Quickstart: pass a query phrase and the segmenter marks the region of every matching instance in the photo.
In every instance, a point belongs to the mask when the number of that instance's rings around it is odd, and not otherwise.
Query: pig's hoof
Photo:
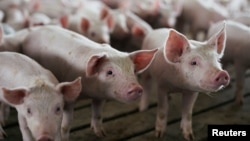
[[[101,137],[106,137],[107,135],[105,131],[101,128],[97,129],[98,128],[93,128],[92,126],[92,128],[94,131],[96,135],[96,136]]]
[[[155,136],[158,138],[162,138],[164,136],[164,132],[160,131],[155,131]]]
[[[190,134],[184,135],[184,139],[187,141],[191,141],[195,139],[193,134],[191,132]]]
[[[139,111],[142,112],[147,110],[148,108],[148,106],[143,105],[139,105]]]

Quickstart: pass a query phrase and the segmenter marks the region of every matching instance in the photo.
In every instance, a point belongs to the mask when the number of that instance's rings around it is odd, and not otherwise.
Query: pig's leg
[[[168,97],[166,91],[163,90],[165,89],[158,88],[157,96],[158,100],[157,115],[156,120],[155,131],[156,129],[155,136],[158,137],[163,137],[164,134],[166,130],[167,124],[168,108],[169,104]]]
[[[144,74],[140,76],[142,77],[140,78],[142,86],[143,86],[144,92],[142,96],[141,95],[141,99],[139,105],[139,110],[142,111],[146,110],[148,107],[149,97],[151,90],[151,84],[150,75],[148,74]]]
[[[235,77],[236,77],[235,79],[236,83],[235,98],[235,103],[238,105],[242,105],[243,103],[243,97],[244,83],[246,68],[241,64],[239,62],[235,62],[234,68],[235,72]]]
[[[19,113],[18,115],[18,119],[19,125],[22,135],[23,141],[31,141],[35,140],[33,139],[30,131],[27,125],[27,123],[23,116],[22,117]]]
[[[192,113],[193,107],[198,96],[198,93],[183,93],[182,98],[182,114],[181,127],[184,138],[189,141],[194,139],[193,131],[192,130]]]
[[[94,131],[97,136],[102,137],[106,136],[106,134],[103,128],[102,121],[102,109],[104,108],[102,108],[105,102],[104,100],[99,100],[93,99],[92,102],[92,114],[91,123],[91,127]]]
[[[4,139],[4,137],[6,134],[1,125],[0,126],[0,140]]]
[[[74,103],[66,103],[64,109],[62,123],[61,129],[61,133],[62,141],[67,141],[69,140],[70,132],[70,128],[71,122],[73,119]]]
[[[6,134],[2,127],[3,126],[5,125],[5,121],[6,121],[9,115],[9,113],[10,107],[4,103],[2,102],[0,102],[0,139],[4,139],[4,136],[6,136]]]
[[[5,104],[1,102],[0,103],[0,125],[2,125],[2,127],[5,123],[5,107],[4,109],[5,105]]]

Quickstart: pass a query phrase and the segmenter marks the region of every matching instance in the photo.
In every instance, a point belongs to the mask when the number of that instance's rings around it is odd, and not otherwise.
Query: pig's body
[[[237,105],[243,104],[243,100],[244,82],[245,74],[246,70],[250,67],[250,62],[249,64],[250,58],[249,54],[250,50],[250,40],[249,42],[250,36],[250,28],[240,23],[228,20],[226,22],[226,35],[227,33],[226,47],[223,58],[222,59],[222,64],[226,66],[226,65],[233,64],[234,66],[236,80],[235,101]],[[208,37],[210,37],[217,29],[221,28],[221,27],[223,23],[222,22],[218,22],[211,26],[208,33]],[[236,34],[236,33],[240,33],[241,34]]]
[[[145,110],[147,106],[146,102],[147,100],[147,93],[150,92],[150,88],[152,81],[157,84],[158,106],[156,128],[156,136],[162,136],[166,129],[167,118],[168,100],[167,94],[172,93],[183,93],[181,128],[185,139],[189,140],[193,138],[192,127],[192,118],[191,120],[193,106],[197,97],[198,92],[213,92],[218,90],[225,86],[229,83],[229,77],[228,73],[222,70],[218,59],[221,55],[216,55],[216,47],[211,47],[213,40],[209,42],[199,42],[187,39],[184,36],[172,29],[163,28],[161,29],[157,29],[149,33],[145,38],[141,49],[148,49],[159,48],[159,49],[154,60],[148,69],[141,76],[142,83],[145,89],[145,94],[142,98],[140,110]],[[221,43],[223,43],[224,36],[222,35],[220,39]],[[211,66],[206,68],[205,66]]]
[[[61,141],[61,127],[63,116],[63,110],[64,102],[68,102],[67,98],[74,101],[79,94],[81,90],[80,78],[76,84],[78,88],[76,93],[73,91],[65,92],[63,91],[71,90],[66,87],[72,87],[68,84],[64,83],[59,83],[55,76],[49,71],[45,69],[36,62],[28,57],[24,55],[16,53],[8,52],[0,52],[0,60],[1,68],[0,72],[1,76],[0,87],[1,88],[0,95],[0,99],[11,106],[16,107],[18,114],[18,119],[20,128],[24,141],[43,141],[47,140],[56,141]]]
[[[88,87],[82,91],[81,97],[88,97],[93,99],[93,117],[91,123],[91,125],[98,136],[104,136],[105,134],[102,127],[101,111],[101,107],[104,101],[108,99],[114,99],[123,102],[129,102],[138,99],[142,93],[142,88],[138,83],[135,74],[142,71],[147,68],[154,56],[156,50],[150,51],[140,51],[129,53],[120,52],[107,44],[99,44],[88,39],[76,33],[58,27],[50,26],[46,26],[29,34],[22,48],[23,53],[33,58],[45,67],[52,71],[60,81],[67,80],[71,80],[76,76],[82,76],[83,82],[88,84]],[[73,110],[73,105],[71,107]]]

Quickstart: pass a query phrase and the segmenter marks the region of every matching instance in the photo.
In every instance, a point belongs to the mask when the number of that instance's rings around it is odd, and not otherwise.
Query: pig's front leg
[[[236,83],[235,98],[235,104],[239,106],[243,104],[243,92],[245,76],[246,68],[245,69],[244,65],[240,64],[239,62],[235,62],[234,68],[236,77],[235,79]]]
[[[67,141],[69,140],[70,132],[70,126],[73,119],[74,103],[65,103],[64,109],[62,122],[61,129],[61,133],[62,141]]]
[[[29,129],[27,125],[27,123],[25,119],[22,115],[18,114],[18,120],[20,128],[22,135],[23,141],[33,141],[34,140]]]
[[[193,131],[192,130],[192,113],[193,107],[198,96],[198,93],[196,92],[194,93],[183,93],[182,98],[182,114],[181,127],[184,138],[189,141],[194,139]]]
[[[92,102],[92,114],[91,123],[91,127],[94,131],[97,136],[101,137],[105,137],[106,135],[106,134],[103,128],[102,121],[102,109],[104,108],[102,108],[105,102],[105,100],[99,100],[93,99]]]
[[[1,126],[5,125],[5,121],[8,119],[10,111],[10,107],[6,104],[2,102],[0,102],[0,125],[3,125]]]
[[[167,125],[168,108],[169,104],[168,97],[166,91],[162,90],[164,89],[158,88],[158,94],[157,92],[158,102],[157,113],[155,129],[156,130],[155,132],[155,136],[159,138],[160,138],[161,136],[162,138],[165,133]]]
[[[145,72],[143,75],[142,74],[140,80],[142,85],[144,89],[144,93],[141,97],[139,105],[139,109],[140,111],[144,111],[148,108],[149,98],[151,91],[152,81],[150,79],[150,75]]]
[[[0,126],[0,140],[4,139],[4,137],[6,134],[1,125]]]

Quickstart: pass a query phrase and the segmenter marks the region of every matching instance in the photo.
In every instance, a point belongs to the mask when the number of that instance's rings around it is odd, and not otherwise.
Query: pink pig
[[[183,94],[181,128],[185,139],[190,140],[194,138],[192,127],[192,110],[199,92],[215,92],[228,85],[230,78],[229,74],[226,71],[222,70],[219,60],[223,55],[226,37],[224,28],[220,31],[212,36],[208,41],[200,42],[188,39],[182,34],[173,29],[161,28],[162,29],[157,29],[149,33],[145,38],[141,49],[150,49],[159,48],[155,58],[149,68],[142,74],[141,79],[142,84],[145,89],[145,95],[143,95],[140,105],[140,110],[145,110],[147,107],[148,92],[150,91],[151,82],[156,83],[157,89],[158,104],[156,122],[155,128],[157,137],[162,137],[166,129],[168,106],[168,94],[179,92]],[[152,77],[152,81],[148,80]]]
[[[44,68],[36,62],[30,58],[24,55],[18,53],[8,52],[0,52],[0,60],[1,68],[0,72],[1,76],[0,87],[0,100],[5,103],[17,109],[18,115],[18,120],[23,139],[23,141],[61,141],[61,125],[69,119],[63,114],[68,112],[64,109],[64,105],[72,102],[76,100],[80,93],[82,88],[81,83],[81,79],[79,78],[71,82],[65,82],[59,83],[58,81],[52,73]]]
[[[143,89],[137,80],[136,74],[142,72],[148,68],[153,59],[157,49],[149,50],[142,50],[129,53],[119,51],[107,44],[101,44],[94,42],[79,34],[57,26],[43,26],[38,29],[34,30],[31,29],[29,34],[22,45],[22,52],[37,61],[45,67],[53,72],[60,81],[69,81],[78,76],[81,76],[84,83],[88,84],[88,87],[84,88],[79,98],[91,98],[93,101],[91,125],[95,133],[99,136],[106,136],[102,125],[102,120],[101,109],[105,101],[106,100],[111,99],[126,103],[134,101],[141,97],[143,93]],[[64,135],[68,135],[63,139],[67,140],[69,133],[69,124],[65,126]],[[73,103],[67,107],[73,111]]]

